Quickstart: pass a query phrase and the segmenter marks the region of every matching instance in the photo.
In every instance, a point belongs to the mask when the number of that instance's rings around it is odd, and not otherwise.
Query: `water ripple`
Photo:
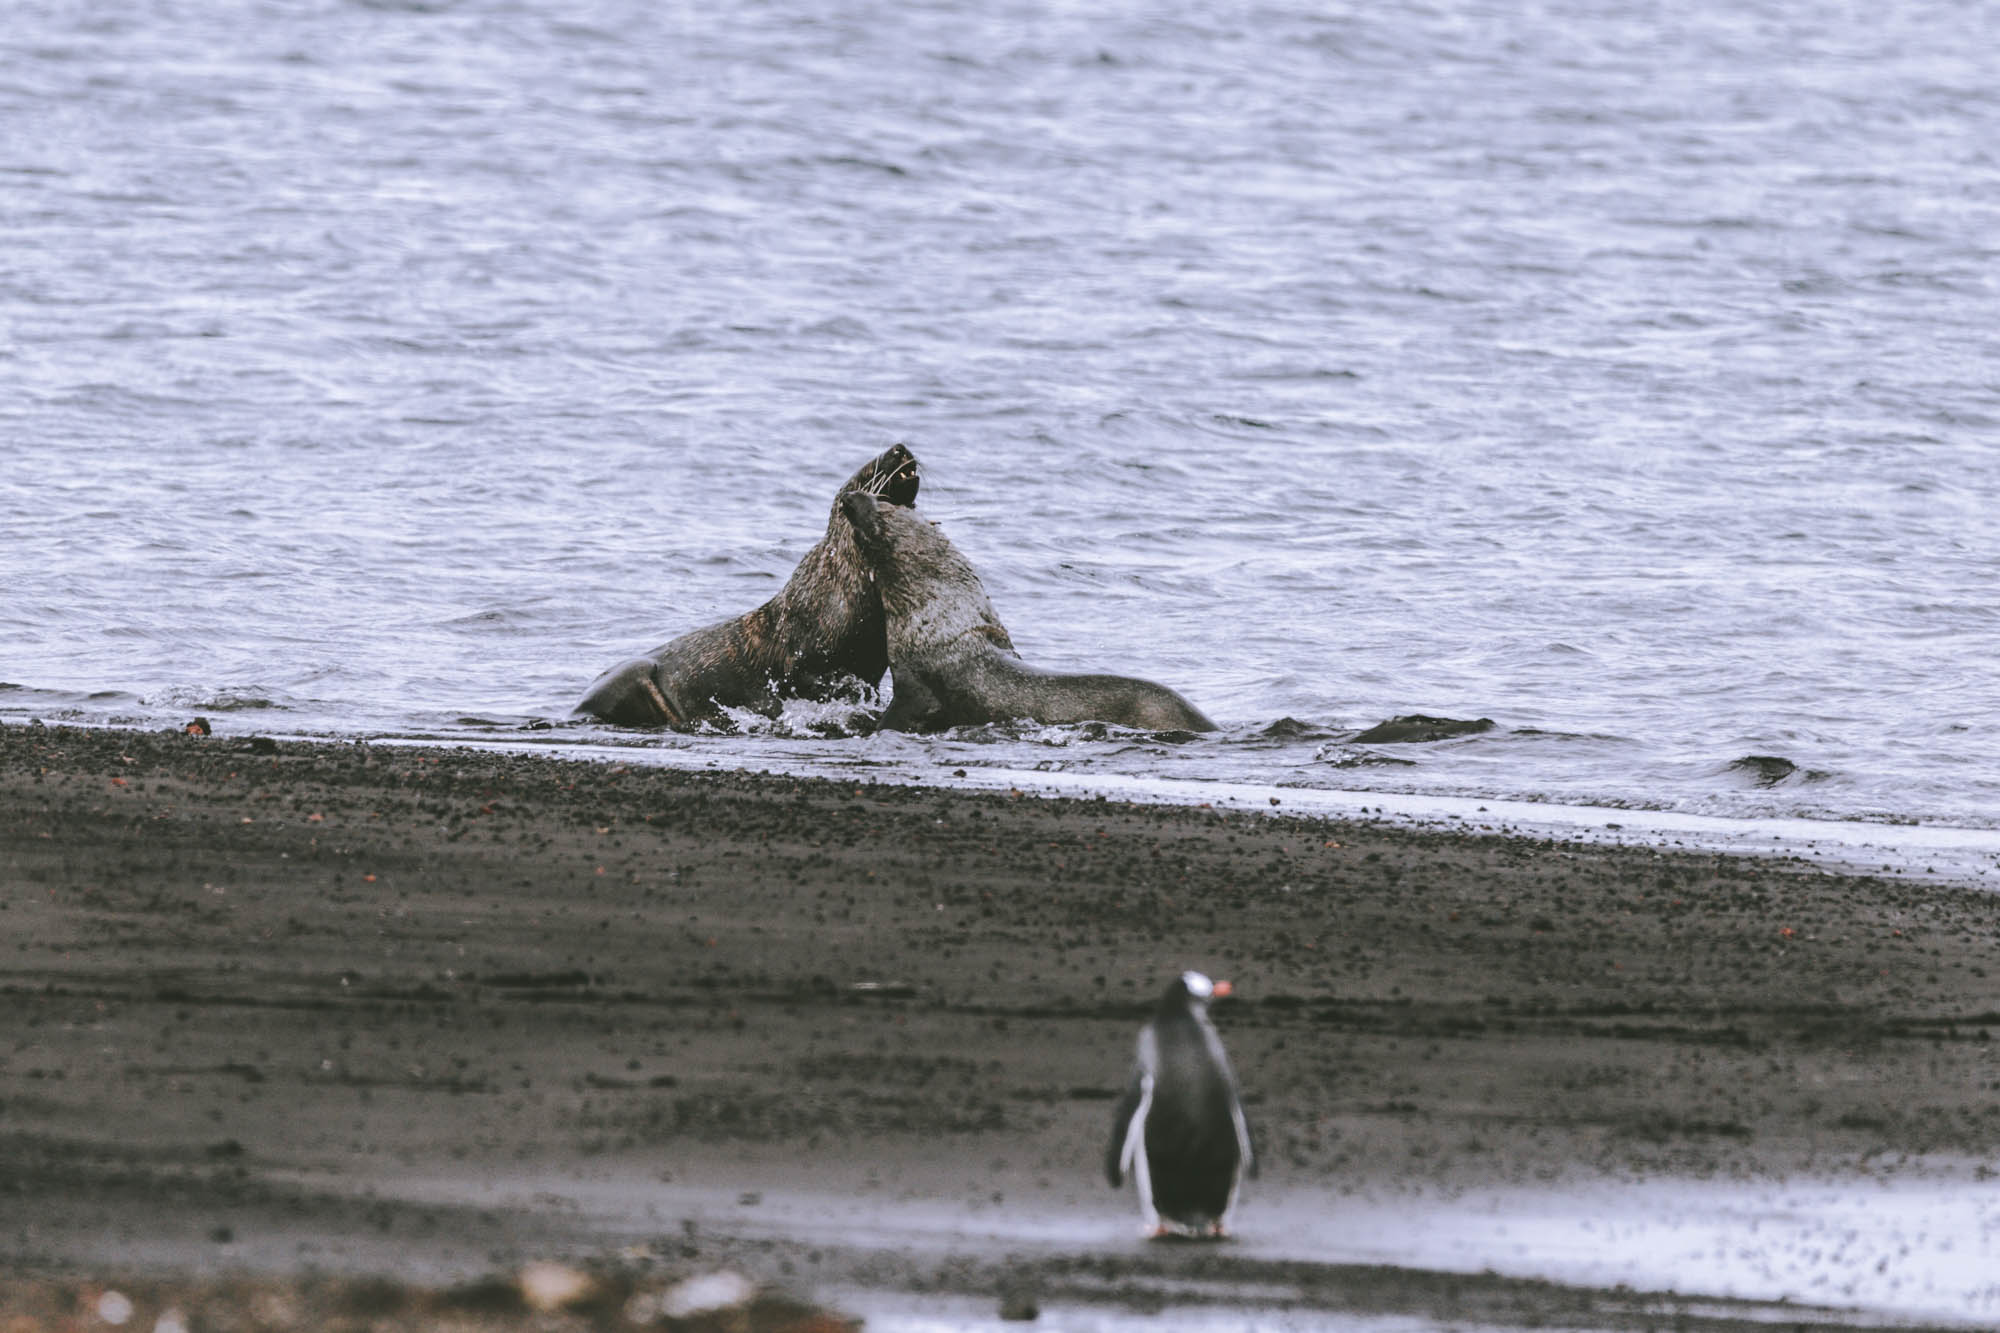
[[[1014,4],[658,9],[592,0],[545,18],[441,1],[355,0],[272,11],[255,24],[143,0],[114,16],[30,0],[0,35],[0,113],[20,149],[0,177],[14,266],[0,281],[0,415],[10,435],[0,489],[9,679],[0,712],[157,720],[240,693],[301,730],[473,732],[556,715],[609,662],[767,597],[822,529],[833,483],[890,440],[910,440],[929,468],[924,504],[976,562],[1014,635],[1045,665],[1117,666],[1173,683],[1226,722],[1225,737],[1171,747],[1001,732],[912,744],[945,761],[1070,767],[1768,813],[1866,813],[1991,821],[2000,741],[1964,720],[2000,716],[1989,633],[1998,618],[1991,259],[2000,107],[1955,4],[1787,8],[1750,0],[1669,11],[1238,4],[1137,13]],[[1491,739],[1347,767],[1342,736],[1409,712],[1496,719]],[[847,763],[868,748],[852,717],[754,721],[706,742],[732,761],[779,744]],[[1746,785],[1730,764],[1766,752],[1825,780]]]

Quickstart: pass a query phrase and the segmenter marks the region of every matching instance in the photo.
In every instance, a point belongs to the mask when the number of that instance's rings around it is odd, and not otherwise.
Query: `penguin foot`
[[[1230,1234],[1222,1221],[1214,1220],[1204,1223],[1183,1223],[1163,1219],[1156,1222],[1142,1223],[1140,1230],[1141,1238],[1152,1241],[1203,1243],[1228,1239]]]

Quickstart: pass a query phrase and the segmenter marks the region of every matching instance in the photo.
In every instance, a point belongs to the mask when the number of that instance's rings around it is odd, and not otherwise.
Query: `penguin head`
[[[1183,1003],[1198,1010],[1204,1009],[1212,999],[1226,997],[1233,991],[1229,981],[1212,981],[1207,975],[1195,970],[1187,970],[1169,988],[1167,999],[1171,1002]]]

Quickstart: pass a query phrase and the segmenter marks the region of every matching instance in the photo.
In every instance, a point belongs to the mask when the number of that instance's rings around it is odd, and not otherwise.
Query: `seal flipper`
[[[631,659],[603,673],[591,686],[575,710],[615,724],[635,726],[684,725],[684,720],[665,696],[655,677],[656,660],[650,658]]]
[[[933,722],[945,712],[944,704],[912,671],[894,672],[892,667],[893,693],[891,703],[878,720],[878,729],[917,732],[940,729]]]

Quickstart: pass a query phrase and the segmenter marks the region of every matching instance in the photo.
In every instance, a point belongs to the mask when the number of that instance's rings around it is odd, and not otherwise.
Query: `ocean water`
[[[1157,0],[671,4],[645,0],[275,0],[229,4],[16,0],[0,35],[0,717],[172,726],[201,713],[221,731],[615,744],[844,773],[897,764],[1601,804],[1739,817],[1853,818],[2000,827],[2000,11],[1955,0],[1878,4]],[[1140,674],[1178,687],[1225,727],[1195,741],[1027,726],[930,739],[866,735],[867,701],[791,709],[714,736],[651,735],[568,721],[568,708],[605,666],[768,598],[821,531],[838,480],[898,439],[926,466],[921,506],[968,553],[1030,662]],[[1409,713],[1493,720],[1491,730],[1431,744],[1357,744],[1360,729]]]

